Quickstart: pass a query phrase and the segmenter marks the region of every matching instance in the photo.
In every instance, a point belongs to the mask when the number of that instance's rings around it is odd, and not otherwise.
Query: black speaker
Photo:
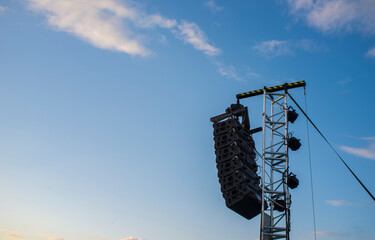
[[[261,194],[260,187],[258,190],[251,186],[245,183],[236,185],[236,187],[224,193],[223,194],[225,201],[227,207],[249,220],[258,215],[261,211]]]
[[[217,165],[218,172],[218,176],[223,176],[231,174],[239,170],[251,169],[253,172],[257,172],[258,167],[256,163],[252,159],[248,157],[244,159],[243,160],[241,156],[236,156],[231,159],[227,161],[221,162],[217,162],[216,167]]]
[[[221,186],[221,191],[227,207],[239,214],[247,219],[251,219],[261,212],[261,197],[260,178],[257,174],[258,167],[255,161],[256,154],[255,151],[255,145],[249,130],[245,127],[249,124],[241,124],[238,120],[238,114],[230,116],[225,120],[213,123],[216,160],[216,164],[218,172],[219,182]],[[218,117],[213,118],[218,119]]]

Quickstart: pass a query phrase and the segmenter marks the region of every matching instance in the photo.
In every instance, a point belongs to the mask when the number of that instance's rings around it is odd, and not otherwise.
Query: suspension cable
[[[306,128],[307,132],[308,148],[309,165],[310,173],[310,183],[311,189],[312,205],[313,219],[314,235],[314,239],[316,240],[316,227],[315,208],[314,194],[313,185],[313,176],[312,171],[311,152],[310,144],[309,129],[309,123],[307,117],[306,119]],[[306,89],[304,88],[305,105],[305,109],[306,113],[308,113],[307,106]]]
[[[370,196],[375,202],[375,198],[362,182],[351,169],[346,163],[343,159],[338,153],[335,149],[329,142],[321,132],[307,115],[302,109],[299,105],[289,93],[287,94],[296,105],[299,109],[304,115],[307,119],[317,131],[326,142],[339,158],[341,161],[351,173],[356,179],[364,189]]]

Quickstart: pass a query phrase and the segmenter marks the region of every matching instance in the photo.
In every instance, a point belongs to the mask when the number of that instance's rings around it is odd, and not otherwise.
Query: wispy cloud
[[[201,30],[197,24],[185,21],[182,21],[177,27],[179,31],[176,31],[178,37],[184,40],[184,42],[191,44],[195,48],[202,51],[207,55],[208,55],[212,56],[220,54],[220,50],[212,45],[208,43],[207,38],[203,31]]]
[[[218,73],[222,76],[228,79],[229,79],[242,82],[246,82],[249,80],[255,80],[259,81],[259,80],[263,81],[261,74],[255,72],[248,66],[242,66],[242,68],[237,68],[234,66],[226,63],[220,60],[219,61],[217,57],[211,57],[211,63],[214,64],[217,68]]]
[[[270,40],[268,41],[261,42],[252,47],[261,55],[267,57],[271,57],[294,54],[293,53],[288,45],[287,41],[274,40]]]
[[[177,20],[168,18],[159,14],[148,14],[135,6],[131,1],[101,0],[82,0],[78,1],[72,0],[57,1],[51,0],[28,0],[30,9],[46,16],[48,24],[56,30],[63,31],[70,33],[98,48],[126,53],[130,55],[135,55],[146,56],[153,52],[144,45],[145,32],[140,30],[157,27],[171,30],[186,42],[193,45],[197,49],[208,55],[215,55],[219,53],[219,49],[208,43],[207,37],[197,24],[183,21],[179,25]]]
[[[356,155],[360,157],[366,158],[369,159],[375,160],[375,142],[373,142],[366,148],[357,148],[346,146],[340,146],[341,149],[351,154]]]
[[[308,39],[303,39],[301,40],[270,40],[261,42],[256,44],[253,48],[255,50],[261,55],[265,57],[274,57],[286,55],[292,55],[297,51],[295,50],[312,51],[317,50],[322,48],[315,43],[315,41]]]
[[[136,35],[130,30],[129,26],[125,26],[122,20],[125,19],[135,21],[139,18],[139,12],[134,8],[113,0],[102,0],[80,1],[68,0],[64,1],[42,0],[29,0],[31,9],[37,12],[45,14],[47,18],[48,24],[58,30],[65,31],[70,33],[88,42],[96,47],[104,49],[122,52],[132,55],[147,55],[151,52],[144,47]]]
[[[346,136],[350,138],[357,139],[367,141],[375,141],[375,136],[370,136],[360,137],[348,135]]]
[[[236,72],[234,67],[231,65],[229,66],[220,66],[218,70],[221,75],[226,77],[230,79],[233,79],[239,81],[244,81],[243,79],[238,76]]]
[[[158,26],[164,28],[170,29],[176,26],[177,24],[176,20],[172,19],[169,19],[157,14],[152,14],[154,15],[145,15],[139,18],[137,22],[136,23],[138,26],[148,28]]]
[[[141,238],[129,237],[127,238],[120,239],[123,240],[141,240]]]
[[[4,13],[6,10],[6,8],[0,5],[0,14]]]
[[[348,83],[352,82],[352,80],[348,78],[345,78],[345,79],[335,82],[334,85],[336,85],[338,88],[339,93],[342,94],[349,94],[351,92],[351,88],[348,85]]]
[[[205,33],[196,23],[183,20],[172,19],[159,14],[149,14],[130,1],[104,0],[82,0],[78,1],[72,0],[57,1],[49,0],[27,0],[29,4],[29,8],[33,11],[44,15],[47,20],[47,24],[55,30],[67,32],[83,40],[96,47],[103,49],[121,52],[134,56],[146,56],[151,54],[152,50],[147,47],[144,40],[147,38],[147,29],[153,29],[158,28],[169,30],[175,37],[192,46],[196,49],[211,57],[219,56],[222,51],[211,43]],[[218,69],[219,74],[229,79],[243,82],[245,78],[252,78],[259,77],[259,74],[250,72],[242,77],[237,73],[235,67],[218,62],[213,58],[211,58]],[[154,40],[161,44],[167,44],[167,36],[161,32],[152,31]],[[223,8],[218,6],[215,1],[208,1],[206,5],[215,11],[219,11]],[[301,43],[301,48],[307,48],[308,43]]]
[[[348,206],[353,205],[353,203],[343,200],[327,200],[326,202],[331,205],[336,207],[343,206]]]
[[[290,12],[300,18],[305,19],[310,26],[325,32],[342,31],[361,31],[366,33],[375,34],[375,17],[374,13],[375,9],[375,1],[371,0],[287,0],[290,8]]]
[[[334,231],[317,231],[315,232],[318,238],[324,237],[327,238],[336,237],[334,238],[338,237],[336,238],[342,237],[340,238],[345,237],[350,237],[351,235],[350,233],[346,233]]]
[[[18,235],[11,233],[6,233],[6,236],[13,237],[11,238],[22,239],[20,240],[24,239],[24,238]]]
[[[262,76],[260,74],[253,72],[249,72],[245,75],[248,76],[250,78],[259,78]]]
[[[334,84],[338,85],[342,85],[341,86],[346,84],[352,81],[351,79],[346,78],[346,79],[339,81]]]
[[[368,57],[372,57],[375,58],[375,47],[373,47],[373,48],[369,50],[366,54]]]
[[[371,0],[287,0],[291,13],[298,18],[306,21],[308,25],[320,31],[329,33],[336,32],[351,32],[356,31],[371,35],[375,34],[375,1]],[[375,57],[375,48],[373,48],[368,51],[366,55],[370,57]]]
[[[368,137],[360,137],[361,140],[374,141],[375,141],[375,137],[374,136],[370,136]]]
[[[240,77],[236,70],[234,66],[230,65],[226,65],[222,62],[221,61],[213,60],[212,62],[218,69],[218,73],[224,77],[238,81],[246,81],[241,77]]]
[[[215,0],[210,0],[205,3],[205,4],[211,11],[211,12],[215,13],[220,11],[223,10],[223,7],[216,4]]]

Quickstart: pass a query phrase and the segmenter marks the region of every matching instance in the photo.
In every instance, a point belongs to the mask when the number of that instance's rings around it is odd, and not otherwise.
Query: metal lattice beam
[[[287,184],[288,168],[288,145],[287,141],[288,133],[288,123],[287,114],[288,110],[287,99],[287,91],[284,87],[284,93],[275,93],[274,89],[268,92],[268,88],[261,91],[264,97],[263,118],[263,140],[262,163],[262,208],[260,236],[260,240],[282,239],[289,240],[290,224],[290,203],[291,203],[289,191]],[[281,90],[282,85],[277,86],[277,92]]]

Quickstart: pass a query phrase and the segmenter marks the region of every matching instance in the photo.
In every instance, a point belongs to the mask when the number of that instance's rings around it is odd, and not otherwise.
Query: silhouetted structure
[[[251,219],[260,213],[262,205],[261,198],[260,177],[256,174],[258,167],[255,161],[255,150],[254,142],[250,133],[250,126],[247,108],[239,104],[233,104],[225,111],[227,113],[211,118],[212,123],[213,121],[216,161],[219,180],[221,187],[222,194],[225,200],[227,207],[239,214],[247,219]],[[242,118],[242,123],[238,122],[240,117]]]

